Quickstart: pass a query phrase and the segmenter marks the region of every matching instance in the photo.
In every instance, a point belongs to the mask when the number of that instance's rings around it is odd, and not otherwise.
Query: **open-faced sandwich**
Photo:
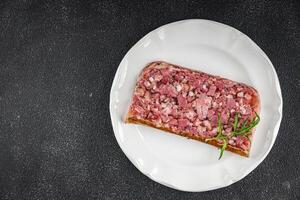
[[[125,120],[128,123],[142,124],[207,143],[221,148],[220,159],[225,149],[238,154],[248,157],[251,146],[252,136],[256,126],[260,120],[259,114],[260,104],[258,92],[252,87],[245,84],[236,82],[228,79],[189,69],[164,62],[159,61],[151,63],[144,68],[138,78],[129,110]]]

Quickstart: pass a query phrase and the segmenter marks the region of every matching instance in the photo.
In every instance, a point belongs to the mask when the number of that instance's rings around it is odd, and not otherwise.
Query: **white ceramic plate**
[[[197,20],[185,20],[165,25],[149,33],[139,41],[130,49],[121,62],[116,73],[110,93],[110,113],[115,136],[122,150],[134,165],[145,175],[157,182],[175,189],[194,192],[211,190],[227,186],[243,178],[258,166],[268,154],[275,141],[282,117],[282,100],[281,91],[277,75],[271,62],[262,50],[248,37],[239,31],[229,26],[212,21],[195,19]],[[140,125],[125,124],[123,120],[129,106],[136,80],[143,67],[148,63],[156,60],[161,60],[224,77],[251,85],[258,90],[261,98],[261,120],[254,135],[250,157],[246,158],[226,151],[222,159],[218,160],[219,152],[218,148],[199,142]]]

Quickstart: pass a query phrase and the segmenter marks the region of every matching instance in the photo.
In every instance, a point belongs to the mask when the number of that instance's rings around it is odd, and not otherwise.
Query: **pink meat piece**
[[[208,111],[207,117],[210,119],[215,113],[215,111],[211,109],[209,110]]]
[[[178,119],[178,127],[180,130],[184,130],[189,124],[189,120],[184,118],[180,119]]]
[[[186,108],[187,106],[187,99],[186,98],[181,95],[183,94],[179,94],[177,97],[178,105],[183,108]]]
[[[228,122],[229,117],[229,113],[227,111],[223,111],[221,114],[221,121],[223,124],[227,124]]]
[[[252,110],[250,106],[248,105],[244,105],[240,106],[239,110],[240,108],[240,113],[243,115],[249,115],[250,114]]]
[[[232,109],[236,107],[236,103],[234,99],[230,98],[228,98],[227,101],[227,107],[228,109]]]
[[[224,84],[222,80],[218,80],[215,84],[215,85],[220,91],[223,90],[224,86]]]
[[[164,115],[160,115],[160,119],[161,118],[163,122],[167,122],[171,120],[172,118],[170,116]]]
[[[211,100],[212,100],[211,98],[206,96],[207,95],[203,95],[197,99],[193,102],[195,105],[196,110],[199,118],[201,119],[205,119],[206,118],[208,113],[208,109],[211,105]]]
[[[176,119],[171,119],[169,123],[170,125],[174,125],[178,126],[178,120]]]
[[[135,105],[134,108],[135,111],[140,114],[144,113],[146,111],[143,109],[144,108],[138,105]]]
[[[191,85],[195,88],[201,88],[203,81],[200,79],[196,79],[194,78]]]
[[[168,106],[163,109],[162,112],[163,114],[168,115],[172,113],[172,108],[170,104],[168,104]]]
[[[162,80],[163,76],[161,74],[157,74],[154,76],[154,80],[158,82],[158,81]]]
[[[212,126],[217,126],[218,122],[218,116],[216,115],[214,115],[209,118],[209,119],[211,122]]]
[[[170,70],[169,72],[168,68],[161,70],[162,76],[161,82],[165,84],[167,84],[169,82],[170,78]]]
[[[135,94],[138,96],[144,96],[145,92],[142,88],[138,88],[135,90]]]
[[[178,115],[178,110],[175,108],[174,107],[171,111],[170,115],[174,116],[172,117],[177,117]]]
[[[208,120],[204,120],[203,123],[205,127],[209,130],[213,129],[212,128],[211,124]]]
[[[237,136],[236,141],[236,145],[244,150],[248,150],[249,149],[251,144],[250,143],[250,142],[246,137],[242,136],[238,135],[240,136]]]
[[[224,79],[223,82],[225,87],[229,88],[233,87],[236,83],[230,80],[226,79]]]
[[[198,131],[197,133],[197,128],[195,127],[191,127],[190,130],[193,135],[197,135]]]
[[[184,116],[190,120],[193,120],[196,115],[196,114],[193,110],[189,110],[183,115],[186,115]]]
[[[215,92],[217,88],[215,85],[213,85],[209,87],[209,92],[208,90],[207,95],[212,96],[214,96]]]
[[[165,85],[163,84],[159,86],[159,93],[163,95],[166,95],[171,97],[175,97],[177,96],[177,92],[174,86],[170,85]]]
[[[174,76],[175,80],[180,82],[184,79],[185,73],[183,72],[179,72]]]

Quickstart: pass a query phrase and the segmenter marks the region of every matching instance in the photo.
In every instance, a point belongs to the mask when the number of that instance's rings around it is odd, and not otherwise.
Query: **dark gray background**
[[[118,1],[17,1],[13,0],[0,2],[0,199],[160,199],[232,199],[295,199],[300,198],[300,85],[300,36],[300,3],[295,1],[204,1],[130,1],[124,2]],[[201,18],[214,20],[235,27],[249,36],[264,50],[274,64],[280,80],[284,103],[282,124],[275,144],[265,161],[244,179],[226,188],[204,193],[186,193],[167,188],[149,179],[137,170],[126,157],[116,142],[111,125],[109,113],[109,93],[113,78],[119,63],[129,48],[148,32],[164,24],[188,18]]]

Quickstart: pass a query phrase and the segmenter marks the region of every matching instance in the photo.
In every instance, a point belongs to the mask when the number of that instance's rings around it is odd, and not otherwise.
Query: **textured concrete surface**
[[[300,3],[296,1],[191,1],[89,1],[35,1],[27,0],[19,1],[0,1],[0,199],[156,199],[229,199],[233,200],[244,199],[300,199],[300,119]],[[269,155],[261,165],[244,179],[226,188],[204,193],[189,193],[173,190],[154,182],[143,175],[133,166],[120,149],[114,137],[109,117],[109,93],[114,74],[121,59],[133,44],[150,31],[164,24],[188,18],[201,18],[215,20],[232,26],[242,31],[255,41],[266,53],[274,64],[280,80],[284,102],[284,115],[277,140]]]

